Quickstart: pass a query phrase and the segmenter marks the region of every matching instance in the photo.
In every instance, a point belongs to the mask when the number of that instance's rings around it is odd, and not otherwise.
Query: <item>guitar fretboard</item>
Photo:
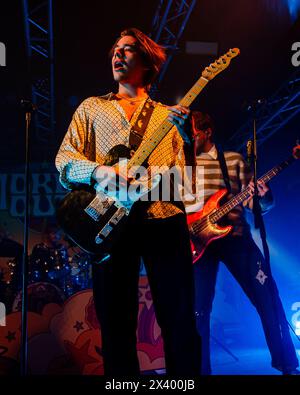
[[[127,166],[129,170],[132,166],[141,166],[171,129],[174,125],[165,119],[156,131],[152,135],[151,137],[144,141],[140,145],[133,156],[129,161]],[[189,107],[206,85],[208,83],[207,79],[201,76],[193,86],[187,93],[180,101],[179,104],[183,106]]]
[[[215,223],[228,213],[235,207],[240,204],[251,196],[250,189],[248,185],[242,192],[233,197],[216,211],[208,216],[211,222]],[[274,167],[270,170],[264,175],[257,180],[259,181],[268,182],[274,177],[291,164],[296,159],[292,156],[280,164]]]

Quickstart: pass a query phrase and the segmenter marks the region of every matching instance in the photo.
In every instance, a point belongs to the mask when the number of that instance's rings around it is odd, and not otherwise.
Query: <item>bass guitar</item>
[[[230,212],[235,207],[251,197],[251,191],[249,185],[245,189],[227,201],[224,205],[220,206],[221,200],[225,198],[227,193],[227,189],[223,189],[218,191],[210,197],[202,209],[195,213],[187,214],[187,220],[190,233],[192,251],[193,255],[193,264],[202,257],[208,245],[213,242],[213,241],[224,237],[230,233],[232,229],[232,225],[224,226],[218,225],[218,221]],[[278,165],[274,167],[259,179],[258,181],[268,182],[275,176],[297,159],[300,159],[300,146],[294,148],[294,151],[292,156]]]

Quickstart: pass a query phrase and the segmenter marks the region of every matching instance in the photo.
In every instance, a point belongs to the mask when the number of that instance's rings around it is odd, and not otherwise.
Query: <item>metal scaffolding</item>
[[[159,4],[152,22],[151,39],[166,47],[167,51],[167,59],[161,70],[156,82],[151,89],[151,94],[155,96],[158,91],[158,87],[164,76],[170,62],[178,48],[178,43],[182,35],[189,18],[197,0],[159,0]]]
[[[31,82],[32,101],[37,107],[36,115],[35,119],[37,136],[38,140],[49,141],[53,135],[55,127],[55,115],[54,76],[54,60],[53,37],[53,15],[52,0],[40,1],[42,0],[23,0],[23,8],[28,64]]]
[[[275,133],[279,130],[297,114],[300,112],[300,70],[297,70],[277,91],[275,94],[268,99],[258,108],[256,117],[257,137],[257,144],[260,145],[263,143]],[[244,151],[247,141],[252,138],[253,124],[253,120],[249,119],[245,124],[240,127],[236,133],[232,136],[228,142],[228,148],[240,151]]]

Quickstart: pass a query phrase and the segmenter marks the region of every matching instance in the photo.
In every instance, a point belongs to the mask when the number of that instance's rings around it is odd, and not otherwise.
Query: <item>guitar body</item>
[[[96,198],[96,191],[91,189],[84,188],[70,191],[61,201],[56,213],[58,223],[69,238],[83,250],[91,254],[100,254],[108,253],[112,247],[112,236],[108,235],[101,245],[95,242],[96,237],[101,230],[109,221],[111,217],[118,209],[114,206],[111,207],[106,214],[102,216],[100,220],[96,221],[85,211],[86,207]],[[121,231],[123,223],[127,221],[125,217],[113,233],[116,239],[115,231]]]
[[[191,242],[193,257],[193,264],[202,257],[208,245],[213,241],[221,238],[226,236],[232,230],[232,226],[221,227],[217,223],[213,223],[210,219],[209,215],[215,212],[220,206],[220,201],[224,198],[227,193],[227,189],[222,189],[211,196],[204,206],[203,209],[195,213],[187,214],[187,220],[190,233]]]
[[[58,223],[70,239],[82,249],[90,254],[105,255],[109,255],[113,246],[122,234],[133,204],[141,197],[159,184],[160,176],[158,175],[151,180],[135,181],[129,184],[132,188],[136,183],[138,186],[143,185],[142,192],[130,193],[127,201],[122,201],[118,200],[118,192],[122,194],[121,189],[110,191],[97,187],[97,192],[95,188],[84,185],[82,188],[75,189],[70,192],[62,199],[57,208],[56,213]],[[112,148],[108,153],[104,164],[110,166],[118,162],[118,158],[130,157],[130,149],[123,145],[119,145]],[[127,188],[123,193],[127,194]]]

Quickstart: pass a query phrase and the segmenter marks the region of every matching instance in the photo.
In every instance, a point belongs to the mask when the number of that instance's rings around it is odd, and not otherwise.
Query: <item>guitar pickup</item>
[[[96,236],[95,239],[96,244],[101,244],[108,236],[111,232],[113,229],[119,222],[127,212],[126,208],[122,207],[120,207],[114,214],[109,221],[101,230]]]
[[[98,194],[84,210],[94,221],[99,221],[100,217],[104,215],[114,203],[115,201],[111,198],[105,196],[102,200]]]

